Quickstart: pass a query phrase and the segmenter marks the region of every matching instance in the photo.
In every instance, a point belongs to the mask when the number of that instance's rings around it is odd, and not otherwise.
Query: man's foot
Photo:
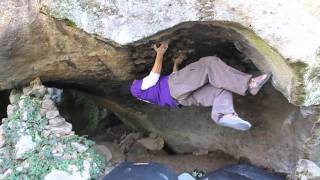
[[[251,128],[251,124],[248,122],[244,120],[243,120],[236,115],[232,114],[229,114],[225,115],[218,120],[218,122],[215,122],[220,126],[227,127],[242,131],[245,131]]]
[[[271,73],[266,73],[268,74],[264,74],[251,79],[249,83],[249,90],[250,94],[255,95],[256,95],[265,83],[270,79],[271,75]]]

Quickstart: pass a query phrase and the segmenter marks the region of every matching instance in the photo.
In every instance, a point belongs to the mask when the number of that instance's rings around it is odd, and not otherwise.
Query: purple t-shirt
[[[160,106],[163,106],[176,107],[177,105],[176,101],[173,99],[170,93],[168,82],[168,77],[170,76],[161,76],[158,81],[155,85],[145,90],[141,90],[142,80],[135,80],[132,84],[130,89],[133,96],[141,100],[147,101],[151,103],[156,104]]]

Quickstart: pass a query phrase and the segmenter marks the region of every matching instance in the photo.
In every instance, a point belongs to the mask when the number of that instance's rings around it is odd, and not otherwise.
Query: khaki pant
[[[236,113],[233,106],[232,92],[241,95],[245,95],[248,88],[249,81],[253,75],[246,74],[235,69],[227,65],[217,57],[211,56],[202,58],[198,61],[191,64],[169,76],[169,87],[171,95],[180,104],[184,106],[189,106],[194,105],[207,107],[212,106],[211,118],[216,121],[224,114]]]

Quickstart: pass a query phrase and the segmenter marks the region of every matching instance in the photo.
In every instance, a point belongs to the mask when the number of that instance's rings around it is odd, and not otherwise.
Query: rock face
[[[254,32],[280,53],[283,57],[286,63],[301,63],[295,73],[298,79],[296,83],[288,81],[283,85],[276,84],[285,94],[285,88],[297,86],[297,83],[301,83],[305,94],[303,105],[309,105],[320,104],[320,88],[316,86],[319,82],[317,74],[320,66],[319,60],[320,36],[320,17],[317,11],[319,4],[316,0],[265,0],[261,1],[249,0],[217,0],[213,1],[205,0],[160,1],[162,2],[132,0],[126,1],[115,1],[109,0],[105,1],[91,0],[86,0],[82,1],[76,0],[62,1],[44,0],[43,5],[48,12],[52,15],[59,18],[67,18],[71,20],[79,27],[87,32],[101,35],[101,36],[122,44],[131,43],[138,40],[181,23],[189,21],[226,21],[238,23]],[[268,57],[273,61],[277,61],[278,64],[281,60],[274,57]],[[253,44],[259,51],[259,42],[255,41]],[[287,75],[291,80],[295,79],[291,75]],[[265,57],[267,53],[260,49]],[[292,92],[286,92],[288,97]],[[286,71],[283,66],[278,68],[280,68]],[[299,71],[305,71],[300,75]],[[295,102],[296,101],[289,98],[290,101]],[[247,33],[246,38],[250,40]],[[275,77],[276,80],[281,77]],[[196,33],[200,34],[201,30]]]
[[[319,154],[319,149],[318,123],[319,109],[313,108],[300,108],[287,103],[287,100],[269,84],[256,96],[235,96],[234,100],[236,110],[240,116],[248,120],[253,126],[248,132],[242,132],[217,126],[210,118],[211,108],[191,107],[185,107],[172,109],[168,108],[162,108],[135,100],[127,96],[106,99],[96,98],[97,102],[103,104],[109,109],[117,113],[118,117],[129,126],[141,130],[155,133],[161,135],[168,146],[176,152],[181,153],[186,153],[206,151],[216,151],[220,150],[237,158],[244,158],[257,165],[272,168],[278,172],[290,173],[295,168],[297,160],[304,158],[310,159],[316,163],[320,163]]]
[[[116,1],[57,1],[45,0],[40,3],[36,0],[11,1],[1,2],[0,7],[4,15],[0,22],[2,27],[1,31],[0,58],[1,67],[12,67],[0,69],[0,89],[8,89],[21,84],[25,84],[33,78],[39,76],[44,81],[82,85],[88,88],[101,88],[102,81],[109,86],[109,90],[125,81],[146,73],[154,55],[151,48],[151,44],[162,39],[169,39],[175,42],[170,48],[167,58],[170,59],[177,50],[191,48],[192,44],[197,47],[204,46],[212,49],[211,56],[215,53],[215,48],[225,48],[225,43],[234,46],[257,66],[262,71],[273,71],[273,84],[293,104],[306,106],[320,104],[320,91],[317,87],[319,63],[318,58],[320,24],[318,16],[310,7],[313,2],[305,3],[298,1],[281,1],[277,0],[258,2],[253,0],[247,1],[241,0],[233,1],[229,0],[209,1],[198,0],[173,2],[163,1],[155,5],[150,1]],[[90,33],[99,34],[99,40],[93,36],[73,27],[79,27]],[[165,30],[158,34],[133,43],[132,42],[151,35],[161,30]],[[121,46],[115,42],[132,44]],[[56,17],[64,20],[53,19],[47,15]],[[194,54],[201,54],[196,48]],[[198,22],[183,23],[190,20]],[[301,9],[295,11],[301,4]]]
[[[304,159],[300,159],[297,164],[296,170],[294,172],[292,176],[292,179],[295,180],[310,180],[315,179],[313,180],[320,179],[320,167],[319,167],[313,162],[309,160]]]
[[[44,81],[62,81],[71,83],[81,82],[80,84],[93,86],[93,81],[106,80],[123,80],[131,76],[131,63],[128,59],[127,52],[123,49],[112,43],[107,43],[97,39],[90,35],[78,29],[73,28],[70,24],[59,21],[40,13],[40,6],[38,0],[28,0],[16,1],[12,0],[0,2],[0,9],[1,13],[0,24],[0,70],[1,74],[0,81],[0,89],[8,89],[22,84],[26,85],[31,80],[36,77],[40,77]],[[120,65],[126,69],[120,68]]]
[[[14,107],[11,114],[8,114],[8,118],[3,118],[0,133],[0,179],[84,179],[82,180],[99,178],[104,173],[105,163],[103,157],[95,153],[92,147],[93,143],[85,138],[74,135],[71,124],[67,122],[55,111],[56,107],[51,99],[51,97],[47,92],[47,88],[43,86],[38,79],[35,81],[31,82],[31,86],[24,88],[29,90],[24,92],[11,91],[11,102],[10,107]],[[54,116],[41,115],[40,110],[43,107],[47,112],[54,112]],[[52,119],[58,118],[63,119],[59,125],[55,124],[54,126],[50,123]]]

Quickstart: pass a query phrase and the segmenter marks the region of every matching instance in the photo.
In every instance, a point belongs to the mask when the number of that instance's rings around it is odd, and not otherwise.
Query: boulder
[[[320,103],[320,92],[317,85],[319,81],[315,73],[319,72],[320,22],[320,16],[316,9],[319,5],[318,1],[276,0],[265,0],[261,1],[249,0],[219,0],[213,1],[203,0],[177,1],[173,2],[167,1],[158,2],[138,0],[121,1],[77,0],[64,1],[42,0],[43,10],[52,16],[62,19],[66,18],[73,22],[75,26],[89,33],[96,34],[124,45],[136,42],[145,37],[153,36],[142,41],[156,40],[154,34],[160,31],[165,31],[168,35],[173,26],[190,21],[219,21],[227,21],[233,23],[217,23],[223,26],[213,24],[212,30],[223,28],[229,37],[233,35],[227,29],[234,30],[240,36],[244,36],[244,40],[234,40],[238,48],[246,52],[256,65],[263,71],[274,71],[274,84],[290,101],[296,104],[313,105]],[[203,36],[203,28],[199,27],[194,33],[198,36]],[[269,51],[269,47],[263,45],[262,39],[277,51]],[[193,26],[181,26],[182,31],[187,32]],[[186,44],[181,38],[176,37],[181,43]],[[259,53],[261,57],[251,58]],[[217,41],[210,36],[206,38]],[[278,51],[282,57],[277,56]],[[174,34],[179,36],[179,31]],[[205,40],[205,38],[198,39]]]
[[[286,99],[268,83],[257,96],[234,96],[235,108],[241,117],[248,120],[253,126],[249,131],[243,132],[217,126],[210,118],[211,108],[195,107],[197,106],[169,109],[171,108],[162,108],[130,98],[130,95],[113,98],[92,97],[98,102],[117,114],[118,117],[127,125],[137,130],[159,134],[170,148],[177,153],[187,153],[200,152],[204,150],[211,152],[218,151],[222,151],[235,157],[241,159],[246,159],[252,163],[261,166],[271,168],[278,172],[291,173],[295,167],[298,160],[306,156],[316,163],[320,162],[319,155],[319,136],[317,132],[318,120],[319,107],[308,107],[302,108],[294,106],[288,103]]]
[[[305,159],[301,159],[297,162],[297,166],[295,170],[292,175],[292,179],[295,180],[313,180],[320,179],[320,167],[318,166],[313,162],[309,160]]]
[[[24,135],[20,137],[16,145],[15,144],[16,157],[14,158],[19,159],[21,159],[26,152],[30,152],[33,151],[36,146],[36,143],[32,141],[32,136],[28,135]]]
[[[154,138],[150,137],[146,137],[148,138],[143,138],[138,140],[137,142],[144,146],[147,149],[153,151],[157,151],[161,150],[164,146],[164,142],[163,138],[159,137]]]
[[[8,89],[19,85],[28,83],[33,77],[41,77],[42,81],[49,82],[75,84],[91,89],[103,89],[108,85],[107,91],[117,92],[121,83],[146,74],[150,67],[154,54],[151,45],[157,41],[168,39],[173,42],[167,54],[167,62],[178,50],[187,49],[200,56],[204,49],[211,48],[211,55],[220,53],[219,49],[229,48],[228,44],[233,46],[245,55],[247,60],[251,61],[262,71],[273,71],[273,84],[292,104],[308,106],[320,104],[320,91],[316,85],[320,82],[317,77],[319,69],[318,52],[320,45],[320,25],[319,14],[315,13],[313,8],[306,8],[316,4],[316,2],[303,3],[306,1],[275,0],[259,2],[252,0],[221,0],[212,2],[199,0],[156,3],[131,0],[127,3],[120,2],[84,1],[75,0],[67,1],[61,1],[45,0],[40,2],[36,0],[16,2],[12,0],[1,2],[0,9],[5,15],[0,22],[2,27],[0,48],[1,68],[0,89]],[[14,71],[18,65],[21,72]],[[76,28],[82,28],[85,32]],[[143,39],[139,41],[142,37],[148,37]],[[168,66],[163,69],[171,68]]]

